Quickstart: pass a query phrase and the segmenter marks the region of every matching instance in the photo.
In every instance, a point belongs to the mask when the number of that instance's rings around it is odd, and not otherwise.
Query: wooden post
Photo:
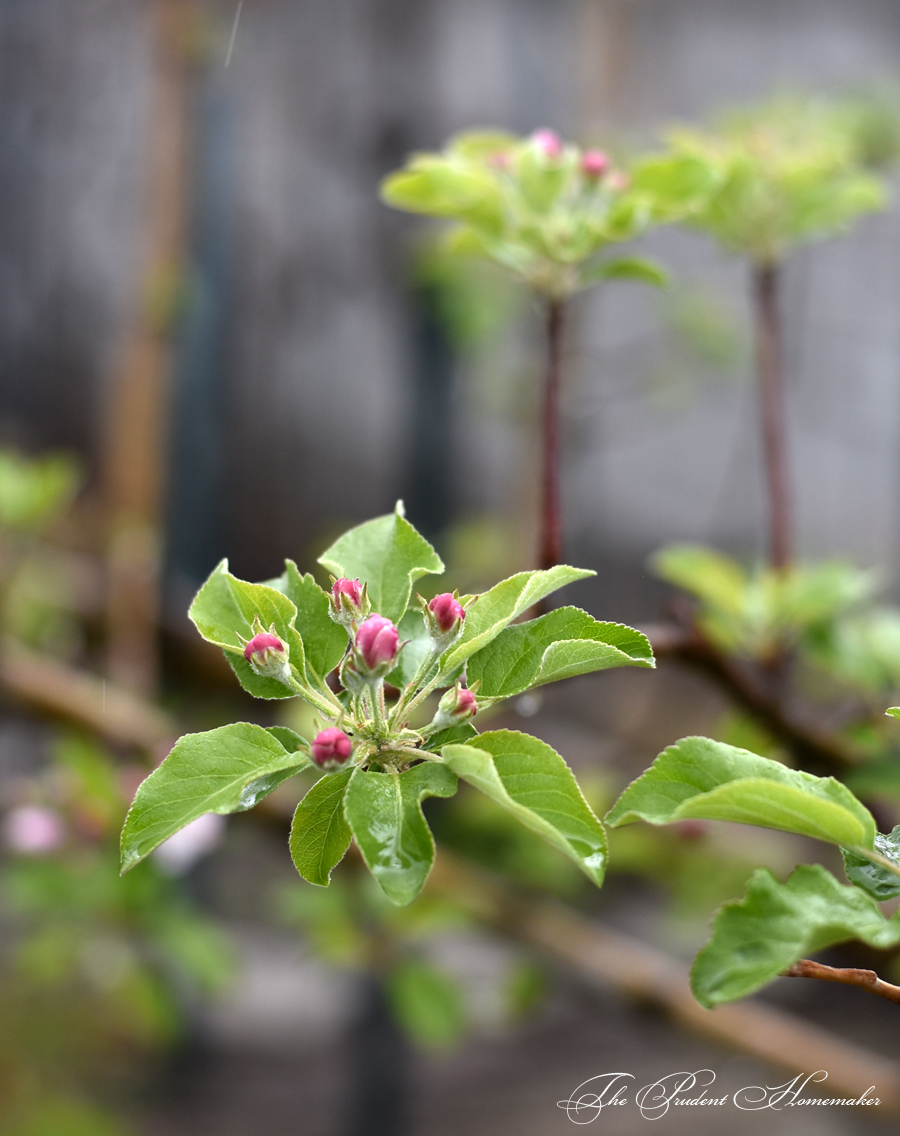
[[[107,631],[107,666],[110,677],[122,686],[148,696],[154,694],[158,669],[157,635],[161,549],[161,519],[164,495],[168,413],[168,382],[172,359],[172,337],[179,299],[183,293],[188,194],[187,138],[189,75],[185,48],[194,15],[194,0],[155,0],[152,13],[154,44],[152,104],[148,130],[146,200],[142,277],[134,322],[110,402],[105,453],[105,489],[109,513]]]

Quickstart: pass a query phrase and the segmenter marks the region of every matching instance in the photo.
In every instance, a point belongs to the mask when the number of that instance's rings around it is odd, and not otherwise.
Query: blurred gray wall
[[[413,148],[436,148],[454,129],[492,123],[523,131],[545,124],[585,140],[652,137],[656,127],[783,87],[843,91],[900,71],[900,6],[882,0],[245,0],[229,67],[224,64],[236,4],[211,2],[192,103],[191,296],[173,386],[174,437],[169,457],[172,564],[175,577],[197,578],[226,553],[235,569],[257,577],[274,572],[285,553],[303,559],[337,526],[389,508],[398,494],[414,497],[421,480],[409,439],[432,368],[447,365],[425,352],[406,282],[407,246],[422,223],[378,204],[377,182]],[[108,397],[140,298],[141,220],[152,81],[150,0],[4,0],[0,12],[0,424],[3,436],[34,448],[67,443],[95,460]],[[745,271],[698,237],[670,231],[644,242],[688,288],[733,326],[739,350],[730,366],[693,365],[669,327],[673,299],[622,283],[579,302],[568,348],[566,508],[573,558],[638,562],[661,541],[688,537],[757,552],[762,513],[755,407],[749,376]],[[900,549],[900,211],[866,220],[845,240],[803,251],[788,266],[785,293],[792,434],[801,551],[896,565]],[[524,318],[518,348],[499,353],[495,372],[475,378],[457,366],[453,389],[433,405],[450,407],[445,446],[427,441],[444,483],[438,511],[445,519],[490,511],[527,518],[534,497],[535,451],[529,415],[534,327]]]

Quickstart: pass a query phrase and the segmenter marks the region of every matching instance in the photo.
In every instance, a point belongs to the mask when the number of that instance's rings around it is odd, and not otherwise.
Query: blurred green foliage
[[[405,168],[390,175],[381,186],[384,201],[397,208],[447,219],[455,223],[447,239],[452,248],[497,262],[544,295],[561,298],[605,279],[627,278],[660,285],[666,278],[656,264],[635,257],[601,258],[611,246],[636,238],[654,224],[675,220],[701,205],[712,185],[709,164],[690,155],[671,154],[642,158],[626,170],[613,168],[606,155],[600,155],[602,172],[592,172],[586,152],[542,130],[525,139],[499,131],[471,131],[453,137],[442,152],[413,154]]]
[[[796,96],[780,98],[722,115],[715,129],[677,128],[667,136],[671,155],[704,164],[715,187],[702,204],[684,217],[683,223],[707,232],[727,248],[747,255],[758,264],[771,264],[781,260],[789,248],[797,243],[830,237],[844,231],[858,216],[884,208],[887,196],[883,179],[864,166],[892,145],[883,124],[879,128],[874,112],[865,115],[862,104]]]

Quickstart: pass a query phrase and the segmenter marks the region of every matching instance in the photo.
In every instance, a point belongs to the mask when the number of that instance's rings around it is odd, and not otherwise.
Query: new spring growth
[[[435,597],[426,605],[424,600],[419,597],[427,627],[431,636],[434,652],[440,654],[455,642],[461,633],[465,612],[456,594],[444,593]]]
[[[257,615],[253,626],[254,634],[244,647],[244,656],[255,673],[261,676],[274,678],[288,685],[291,680],[288,649],[274,632],[274,625],[271,625],[268,631],[264,631]]]
[[[361,584],[359,578],[352,579],[341,577],[334,580],[330,595],[330,615],[333,620],[345,627],[352,638],[356,628],[370,613],[371,605],[368,597],[366,584]]]
[[[350,757],[352,752],[352,743],[350,737],[337,727],[329,727],[318,733],[311,744],[311,753],[313,761],[327,772],[332,772],[342,767]]]

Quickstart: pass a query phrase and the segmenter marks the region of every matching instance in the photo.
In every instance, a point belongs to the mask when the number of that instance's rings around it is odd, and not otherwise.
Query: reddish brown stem
[[[560,492],[560,444],[559,405],[564,306],[562,299],[550,299],[546,311],[546,367],[543,397],[542,430],[543,451],[541,525],[538,562],[541,569],[549,569],[562,561],[562,538]]]
[[[900,987],[887,983],[880,979],[874,971],[855,968],[836,968],[806,959],[801,959],[785,972],[781,976],[811,978],[857,986],[896,1003],[900,1003]]]
[[[753,288],[756,324],[757,356],[768,501],[769,547],[770,564],[776,569],[785,569],[791,561],[791,499],[788,474],[781,323],[778,305],[779,267],[774,264],[755,265],[753,272]]]

